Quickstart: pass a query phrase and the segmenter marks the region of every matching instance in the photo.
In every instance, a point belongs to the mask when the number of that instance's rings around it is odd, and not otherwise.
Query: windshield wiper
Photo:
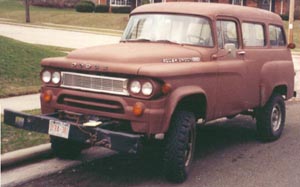
[[[140,38],[138,39],[133,39],[123,40],[121,41],[128,42],[151,42],[151,40],[149,39],[144,38]]]
[[[153,42],[165,43],[169,43],[174,44],[181,45],[181,44],[173,41],[164,39],[165,40],[156,40]]]

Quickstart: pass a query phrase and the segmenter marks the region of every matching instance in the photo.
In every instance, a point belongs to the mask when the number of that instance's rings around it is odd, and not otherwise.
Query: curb
[[[54,174],[58,174],[68,169],[76,167],[82,164],[89,163],[95,160],[100,159],[111,156],[116,153],[115,152],[105,148],[97,147],[93,147],[84,151],[79,158],[72,160],[66,160],[57,158],[53,158],[40,161],[17,167],[0,172],[2,177],[1,183],[1,187],[9,187],[22,186],[22,185],[38,179],[40,178],[49,176]]]
[[[22,149],[15,151],[7,153],[1,155],[1,165],[2,169],[6,167],[7,167],[18,164],[19,163],[37,158],[39,158],[43,156],[50,156],[52,153],[51,149],[51,145],[49,142],[48,144],[44,144],[28,148]]]

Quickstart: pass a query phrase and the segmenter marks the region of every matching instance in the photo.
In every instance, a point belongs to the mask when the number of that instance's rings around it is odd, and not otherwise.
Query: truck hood
[[[122,43],[110,45],[102,46],[98,46],[80,49],[74,51],[68,54],[66,58],[46,59],[42,61],[42,65],[44,66],[61,67],[65,69],[79,69],[93,71],[97,71],[114,73],[133,74],[138,74],[139,70],[143,67],[151,65],[156,65],[153,63],[159,63],[163,64],[172,62],[175,63],[186,62],[189,60],[195,59],[199,61],[201,57],[199,51],[194,48],[188,46],[184,46],[175,44],[159,43],[142,43]]]

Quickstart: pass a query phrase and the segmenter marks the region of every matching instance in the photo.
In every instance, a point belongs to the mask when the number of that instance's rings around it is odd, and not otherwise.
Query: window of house
[[[243,42],[244,46],[249,47],[260,47],[265,46],[266,42],[265,41],[264,28],[262,24],[254,23],[243,23],[242,26]]]
[[[242,7],[244,2],[243,1],[245,0],[232,0],[232,4],[237,5],[242,5]]]
[[[224,48],[225,44],[226,44],[230,43],[235,45],[237,49],[239,47],[238,40],[237,30],[237,26],[235,22],[234,21],[220,20],[218,21],[217,22],[217,30],[218,44],[219,48]]]
[[[131,6],[131,0],[111,0],[110,3],[111,6]]]
[[[283,28],[278,26],[270,25],[269,26],[269,31],[270,45],[273,46],[284,46],[286,45],[285,36],[284,38]]]

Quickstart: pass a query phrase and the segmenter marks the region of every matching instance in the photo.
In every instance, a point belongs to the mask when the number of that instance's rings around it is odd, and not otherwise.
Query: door
[[[216,22],[217,33],[218,41],[218,51],[217,55],[218,73],[217,100],[217,104],[215,112],[216,117],[220,117],[237,114],[244,110],[247,106],[246,105],[247,98],[245,98],[246,92],[247,83],[245,82],[245,78],[247,75],[247,68],[243,58],[244,53],[241,48],[241,44],[240,40],[241,36],[239,27],[239,23],[235,18],[219,18]],[[230,54],[228,49],[226,49],[228,45],[235,48]]]

